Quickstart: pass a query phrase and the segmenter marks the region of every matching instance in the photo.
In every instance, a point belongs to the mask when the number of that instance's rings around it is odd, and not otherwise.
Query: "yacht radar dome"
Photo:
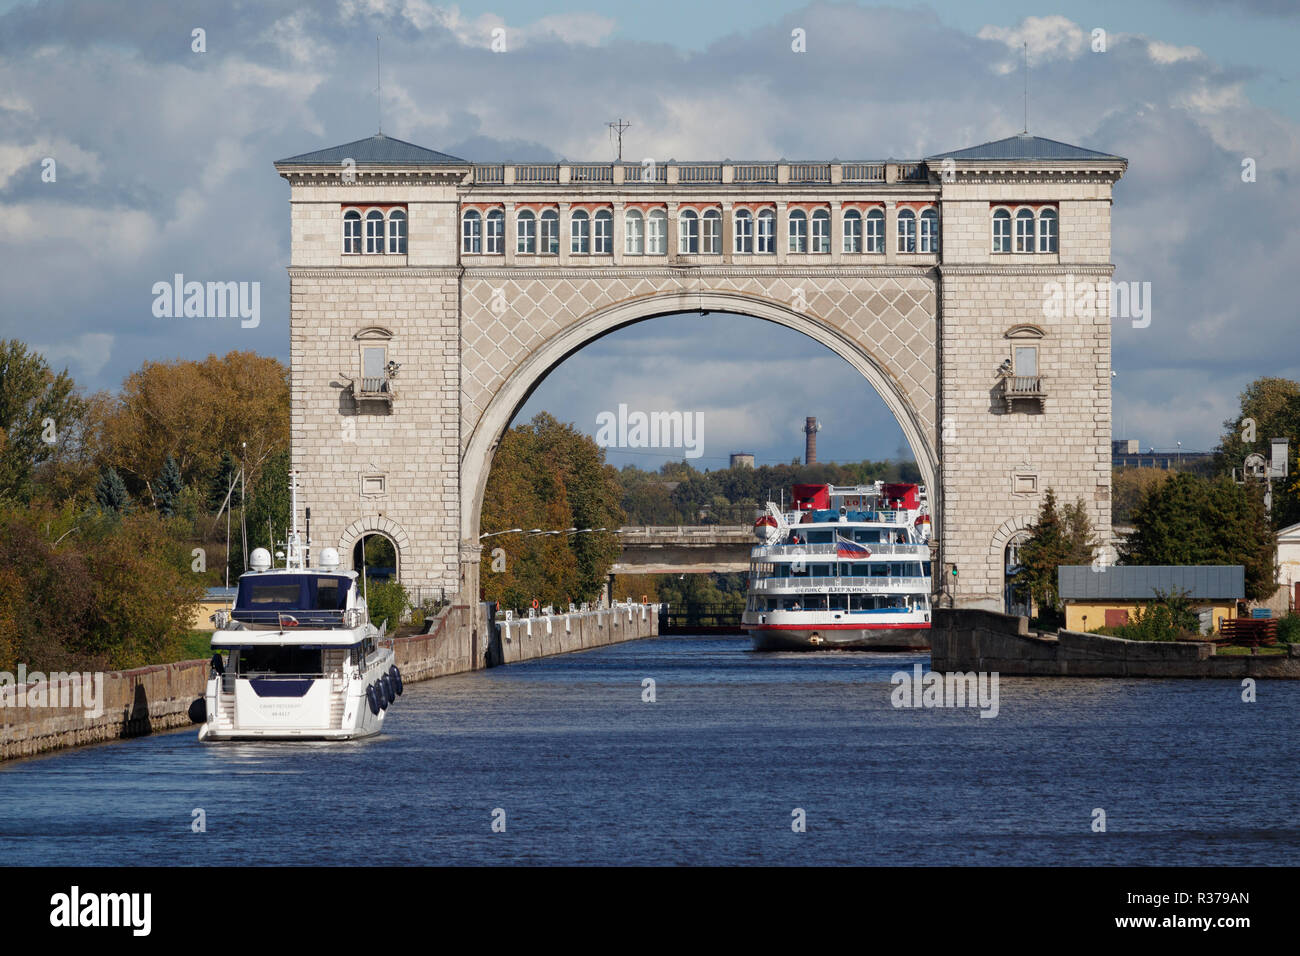
[[[251,554],[249,563],[251,568],[255,571],[265,571],[269,569],[271,565],[271,557],[269,551],[264,548],[255,548]]]
[[[338,567],[340,563],[340,558],[337,549],[327,547],[321,551],[319,564],[322,569],[334,569]]]

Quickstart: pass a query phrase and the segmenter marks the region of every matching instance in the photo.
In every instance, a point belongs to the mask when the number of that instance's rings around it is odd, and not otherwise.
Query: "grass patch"
[[[1216,649],[1216,656],[1251,656],[1251,648],[1242,646],[1221,646]],[[1288,653],[1287,646],[1264,646],[1258,648],[1258,656],[1283,656]]]
[[[212,631],[190,631],[184,639],[172,661],[165,661],[161,663],[201,659],[209,659],[212,653],[211,646]]]

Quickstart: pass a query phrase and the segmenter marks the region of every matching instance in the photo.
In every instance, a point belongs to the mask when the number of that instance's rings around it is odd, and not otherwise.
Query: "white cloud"
[[[1195,46],[1178,46],[1151,39],[1147,45],[1147,51],[1152,61],[1164,65],[1190,60],[1205,58],[1203,52]]]

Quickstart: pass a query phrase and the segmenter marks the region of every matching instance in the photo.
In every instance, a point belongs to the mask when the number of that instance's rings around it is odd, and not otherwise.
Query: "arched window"
[[[1009,211],[1005,209],[999,209],[994,212],[992,222],[992,253],[1011,253],[1011,220]]]
[[[390,212],[388,219],[388,254],[407,254],[407,220],[405,211],[398,208]]]
[[[679,216],[679,254],[695,254],[699,252],[699,217],[692,209],[684,209]]]
[[[646,253],[652,255],[665,255],[667,251],[667,211],[662,209],[657,209],[650,212],[647,218],[646,245]]]
[[[866,222],[866,249],[867,253],[883,254],[885,242],[884,236],[885,230],[885,221],[883,211],[877,207],[868,211]]]
[[[1015,252],[1020,253],[1034,253],[1035,237],[1035,216],[1032,210],[1022,209],[1017,212],[1015,222]]]
[[[806,213],[801,210],[795,209],[788,216],[789,228],[789,253],[806,253],[808,248],[807,217]]]
[[[843,217],[843,252],[848,253],[862,253],[862,217],[860,212],[854,208],[846,211]]]
[[[769,208],[759,212],[757,218],[756,246],[755,251],[760,254],[775,254],[776,218],[775,211]]]
[[[378,210],[372,210],[366,214],[366,235],[365,250],[367,254],[384,254],[384,241],[385,223],[384,214]]]
[[[1047,208],[1041,211],[1038,223],[1038,253],[1055,253],[1059,250],[1057,244],[1058,232],[1058,223],[1057,214],[1054,209]]]
[[[897,253],[914,253],[916,249],[916,215],[911,209],[903,209],[898,212],[897,225]]]
[[[599,255],[612,255],[612,212],[607,209],[601,209],[595,215],[593,221],[593,253]]]
[[[536,254],[537,249],[536,240],[536,219],[534,213],[529,210],[522,210],[517,216],[517,252],[523,254]]]
[[[486,218],[485,253],[490,254],[504,254],[505,227],[505,215],[503,210],[497,209],[489,212]]]
[[[540,220],[539,247],[541,254],[552,255],[558,255],[559,237],[559,218],[558,211],[549,208],[541,214]]]
[[[754,236],[753,229],[753,217],[749,210],[741,209],[736,211],[734,218],[734,252],[738,254],[750,254],[754,252],[753,240]]]
[[[580,254],[588,254],[590,250],[589,217],[585,210],[576,210],[571,217],[571,253]]]
[[[922,211],[920,218],[920,238],[919,251],[923,253],[939,253],[939,221],[937,209],[931,207]]]
[[[625,213],[625,253],[629,255],[641,255],[645,252],[644,239],[644,218],[639,210],[631,209]]]
[[[343,254],[360,254],[362,250],[361,213],[356,210],[350,210],[345,213],[343,223]]]
[[[721,254],[722,232],[722,222],[720,210],[709,210],[704,213],[702,220],[702,238],[701,251],[705,254],[711,254],[716,255]]]
[[[475,210],[470,210],[465,213],[462,223],[462,252],[468,254],[480,254],[482,250],[482,218],[479,212]]]
[[[814,253],[825,254],[830,253],[830,215],[828,210],[819,209],[814,211],[811,222],[812,230],[810,251]]]

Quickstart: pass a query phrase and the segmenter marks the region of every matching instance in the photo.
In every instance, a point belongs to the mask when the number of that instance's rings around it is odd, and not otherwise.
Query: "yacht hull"
[[[870,628],[850,627],[831,627],[811,625],[789,626],[756,626],[748,628],[755,651],[871,650],[888,651],[930,649],[929,624]]]

